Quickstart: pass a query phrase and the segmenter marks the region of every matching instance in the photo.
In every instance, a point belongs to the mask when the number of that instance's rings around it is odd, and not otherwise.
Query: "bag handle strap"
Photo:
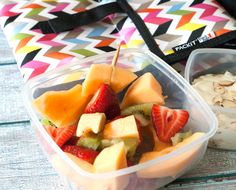
[[[151,52],[159,56],[160,58],[165,59],[166,59],[165,55],[163,53],[160,49],[158,45],[150,32],[146,25],[142,19],[133,9],[128,3],[126,0],[117,0],[117,2],[123,10],[129,17],[132,20],[140,34]]]
[[[46,34],[55,33],[59,33],[72,30],[77,27],[87,25],[98,21],[102,19],[111,14],[117,13],[121,13],[125,12],[121,8],[116,2],[112,2],[112,3],[105,4],[85,11],[73,14],[69,14],[64,12],[59,12],[53,13],[58,17],[56,18],[45,21],[42,21],[37,24],[32,28],[34,29],[41,29],[42,33]]]
[[[126,13],[133,22],[143,39],[146,44],[150,50],[152,52],[168,62],[167,58],[160,49],[158,45],[147,27],[142,19],[133,9],[126,0],[117,0],[117,2],[108,3],[86,11],[74,14],[69,14],[61,12],[54,13],[58,17],[56,18],[45,21],[40,22],[33,27],[33,29],[40,29],[45,34],[54,33],[58,33],[68,31],[80,26],[87,25],[98,21],[102,19],[111,14],[118,13]]]
[[[219,4],[221,4],[230,15],[236,19],[236,10],[235,12],[236,8],[236,4],[235,0],[217,0]]]

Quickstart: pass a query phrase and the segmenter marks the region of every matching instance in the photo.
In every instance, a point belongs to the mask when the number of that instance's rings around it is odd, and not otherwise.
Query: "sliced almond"
[[[223,94],[225,93],[225,90],[223,86],[219,85],[219,83],[215,82],[213,82],[213,88],[216,93]]]
[[[233,85],[235,81],[223,80],[224,81],[220,81],[219,84],[219,85],[224,86],[232,86]]]
[[[217,96],[212,99],[213,105],[216,105],[221,106],[222,101],[223,103],[223,98],[221,96]]]
[[[236,109],[236,101],[227,100],[223,100],[222,105],[224,106],[222,107],[230,108],[234,108],[235,107]]]

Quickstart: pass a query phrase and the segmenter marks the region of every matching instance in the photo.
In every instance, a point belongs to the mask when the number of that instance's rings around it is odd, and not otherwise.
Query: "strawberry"
[[[64,144],[67,145],[76,145],[78,142],[80,138],[81,137],[73,136]]]
[[[44,127],[48,133],[60,148],[61,147],[74,135],[75,131],[76,133],[77,126],[73,125],[74,126],[70,126],[63,128],[58,128],[48,125],[46,126],[44,126]]]
[[[126,116],[119,115],[115,117],[111,120],[107,120],[106,123],[109,123],[116,120],[126,117]]]
[[[132,166],[136,164],[132,161],[127,159],[127,167],[131,167]]]
[[[90,101],[86,107],[84,112],[87,113],[94,113],[98,112],[101,113],[105,113],[107,119],[110,120],[114,118],[119,115],[120,115],[121,111],[119,105],[119,101],[116,95],[109,86],[110,85],[104,84],[102,84]]]
[[[64,145],[62,148],[63,151],[69,153],[70,153],[78,157],[79,158],[84,160],[92,164],[93,164],[94,161],[97,156],[98,156],[99,152],[91,149],[81,147],[72,145]]]
[[[171,137],[175,136],[175,134],[179,132],[185,125],[187,122],[189,117],[189,113],[185,110],[176,109],[172,109],[162,106],[157,105],[153,105],[152,109],[152,113],[151,113],[153,125],[157,135],[160,141],[168,143],[171,142]]]

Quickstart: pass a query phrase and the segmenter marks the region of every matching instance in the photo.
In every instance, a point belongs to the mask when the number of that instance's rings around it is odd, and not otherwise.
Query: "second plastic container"
[[[223,49],[211,48],[204,49],[198,49],[193,51],[189,57],[185,70],[185,79],[192,85],[193,80],[198,77],[207,74],[223,74],[227,71],[231,72],[234,75],[236,75],[236,50]],[[219,127],[217,132],[214,137],[210,139],[209,146],[211,147],[223,149],[236,150],[236,108],[226,108],[218,106],[210,106],[216,115],[218,119]],[[235,95],[235,101],[236,99],[236,93]]]

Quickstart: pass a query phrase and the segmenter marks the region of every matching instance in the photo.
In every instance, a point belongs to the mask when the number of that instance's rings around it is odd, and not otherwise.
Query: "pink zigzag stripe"
[[[64,9],[70,4],[68,3],[60,3],[62,4],[58,4],[55,8],[48,12],[50,13],[62,11]]]
[[[149,12],[151,13],[147,15],[144,19],[145,22],[154,24],[159,25],[163,24],[171,20],[172,19],[167,18],[159,17],[156,16],[162,11],[162,9],[158,9],[154,12]]]
[[[133,34],[136,30],[137,29],[133,27],[131,28],[127,28],[120,30],[118,34],[117,35],[117,36],[121,36],[125,42],[129,42],[130,39]]]
[[[22,66],[22,68],[30,68],[35,70],[31,73],[31,74],[29,78],[30,79],[36,76],[45,72],[49,66],[51,64],[49,64],[45,62],[37,61],[33,60]]]
[[[0,8],[0,16],[8,16],[9,17],[17,15],[18,13],[13,12],[9,11],[16,5],[18,4],[16,3],[14,4],[9,4],[5,5],[1,10]]]
[[[196,8],[200,8],[205,9],[205,10],[201,16],[200,17],[201,19],[205,17],[213,15],[214,13],[217,9],[217,8],[211,5],[206,4],[202,3],[200,4],[195,5],[192,7]]]
[[[57,67],[70,63],[74,57],[75,56],[70,56],[72,57],[68,57],[62,60],[58,63]]]
[[[53,41],[42,41],[39,43],[43,44],[54,47],[63,46],[65,46],[65,44],[63,44]]]
[[[214,15],[210,16],[208,16],[201,19],[204,20],[217,22],[228,21],[229,19],[217,16],[212,16]]]
[[[58,34],[47,34],[41,38],[37,41],[38,43],[45,44],[51,46],[64,46],[64,44],[57,42],[53,41],[54,38],[58,36]]]

